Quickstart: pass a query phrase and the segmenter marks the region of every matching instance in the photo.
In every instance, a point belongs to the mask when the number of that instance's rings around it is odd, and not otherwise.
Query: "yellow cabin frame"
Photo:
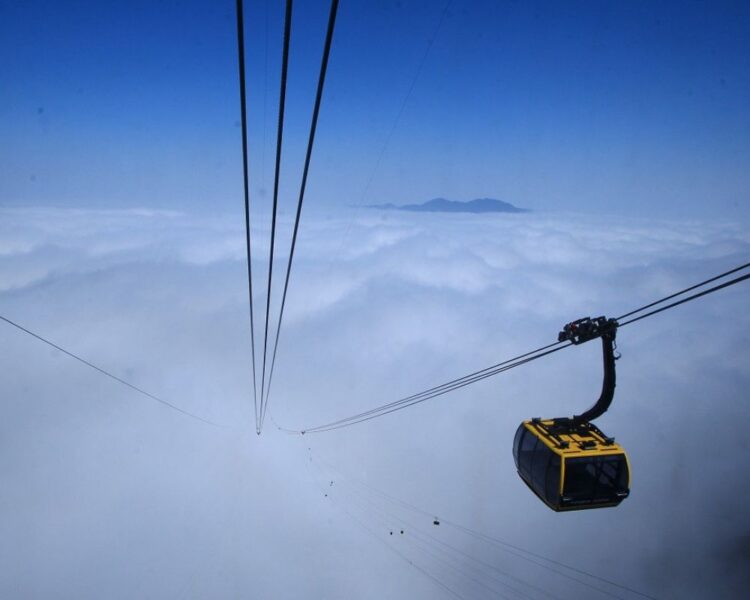
[[[616,506],[629,494],[631,480],[629,459],[623,447],[607,436],[592,423],[564,419],[533,419],[522,422],[517,432],[514,443],[514,457],[519,475],[538,497],[554,510],[561,511]]]

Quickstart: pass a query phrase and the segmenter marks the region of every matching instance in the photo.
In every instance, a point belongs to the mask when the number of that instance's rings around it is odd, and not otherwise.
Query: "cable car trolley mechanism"
[[[615,319],[585,317],[566,325],[558,337],[558,341],[569,341],[577,345],[598,338],[602,341],[604,375],[601,395],[590,409],[577,416],[549,419],[536,418],[522,422],[514,437],[513,454],[518,474],[529,487],[547,506],[556,511],[565,511],[616,506],[629,495],[630,477],[629,461],[624,449],[591,422],[606,412],[613,399],[616,379],[615,370],[615,341],[618,324]]]

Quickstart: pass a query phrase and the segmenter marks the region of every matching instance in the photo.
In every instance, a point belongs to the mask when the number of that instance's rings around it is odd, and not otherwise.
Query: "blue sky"
[[[309,206],[335,209],[362,202],[419,202],[439,195],[461,200],[487,195],[531,208],[668,217],[717,215],[731,219],[749,216],[750,161],[750,9],[741,3],[539,3],[454,2],[445,11],[443,2],[341,2],[308,192]],[[234,2],[13,2],[0,3],[0,78],[0,204],[105,207],[149,207],[230,212],[241,210],[241,172]],[[246,2],[252,191],[256,206],[268,211],[272,175],[283,3]],[[328,9],[326,2],[296,2],[293,28],[281,206],[288,210],[296,197]],[[434,35],[434,41],[420,71],[425,51]]]

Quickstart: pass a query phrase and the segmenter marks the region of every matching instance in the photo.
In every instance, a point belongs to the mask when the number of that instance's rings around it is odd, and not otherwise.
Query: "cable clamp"
[[[562,331],[558,335],[558,342],[569,341],[576,345],[604,336],[610,336],[614,340],[618,323],[615,318],[608,319],[604,316],[594,318],[585,317],[569,323],[564,326]]]

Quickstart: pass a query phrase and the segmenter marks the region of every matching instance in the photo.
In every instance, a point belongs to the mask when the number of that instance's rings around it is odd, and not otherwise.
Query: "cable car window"
[[[607,456],[603,457],[579,458],[566,460],[565,485],[564,494],[573,501],[606,502],[615,499],[619,493],[627,491],[627,467],[623,456]]]
[[[553,453],[547,469],[545,492],[545,498],[549,504],[557,505],[559,498],[560,472],[561,470],[561,460],[559,456]]]
[[[541,440],[537,439],[531,475],[534,486],[541,494],[544,491],[546,475],[552,452]]]
[[[523,424],[517,429],[514,439],[513,450],[513,454],[515,461],[517,470],[519,466],[519,460],[518,460],[521,441],[524,435],[527,430]]]
[[[521,444],[521,452],[533,452],[537,441],[537,438],[524,428],[526,433]]]
[[[534,455],[534,451],[537,440],[529,431],[524,428],[524,433],[521,442],[518,461],[519,465],[519,469],[527,475],[530,475],[531,468]]]

